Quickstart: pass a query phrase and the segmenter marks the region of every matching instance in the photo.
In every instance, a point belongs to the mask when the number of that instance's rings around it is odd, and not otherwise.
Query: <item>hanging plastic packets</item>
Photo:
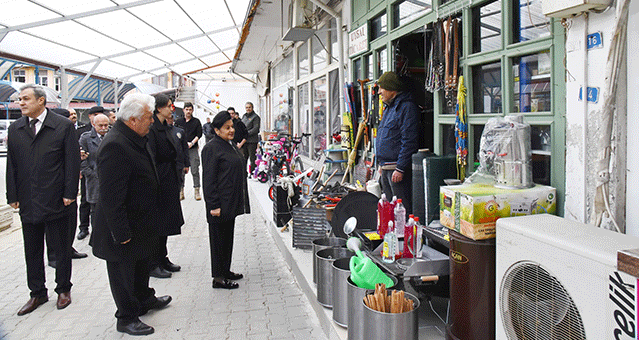
[[[455,107],[456,116],[455,127],[456,151],[456,155],[458,175],[459,180],[464,181],[465,177],[465,172],[467,164],[468,148],[468,130],[467,117],[465,108],[466,100],[466,88],[464,85],[463,76],[459,76],[458,84],[457,103]]]

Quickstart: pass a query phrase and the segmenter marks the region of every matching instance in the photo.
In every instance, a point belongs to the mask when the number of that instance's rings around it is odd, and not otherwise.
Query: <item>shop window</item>
[[[339,55],[338,34],[339,28],[337,28],[336,20],[332,18],[331,23],[330,35],[331,47],[331,55],[332,57],[330,62],[332,63],[334,62],[338,62]]]
[[[542,0],[513,0],[513,14],[512,16],[514,33],[512,43],[532,40],[550,35],[549,19],[543,14],[542,7]]]
[[[472,26],[473,42],[473,53],[496,50],[501,48],[502,18],[500,1],[494,1],[485,5],[474,7],[472,11],[472,18],[473,22]]]
[[[386,48],[383,48],[376,51],[377,57],[377,75],[378,77],[382,75],[383,73],[387,71],[387,52]]]
[[[373,56],[372,54],[368,54],[364,59],[366,64],[365,66],[366,74],[365,79],[367,78],[371,80],[372,79],[374,79],[373,76],[374,65],[373,60]]]
[[[309,71],[310,64],[309,66],[308,44],[309,43],[305,42],[298,48],[298,77],[301,78],[306,76],[309,75],[310,69]]]
[[[43,86],[48,87],[48,71],[46,70],[39,70],[39,84]]]
[[[475,171],[479,165],[480,160],[479,162],[480,143],[482,135],[484,128],[484,124],[480,125],[472,125],[473,135],[473,150],[469,152],[473,152],[473,162],[472,167],[473,165],[473,170]]]
[[[539,184],[550,185],[551,163],[551,130],[549,126],[543,125],[531,125],[531,143],[532,155],[531,157],[532,173],[533,182]]]
[[[362,63],[361,58],[355,58],[353,62],[353,79],[355,82],[358,78],[359,80],[361,76]]]
[[[15,82],[26,83],[26,73],[24,69],[14,69],[13,72],[13,81]]]
[[[54,90],[59,92],[61,89],[60,77],[58,76],[57,75],[54,79]]]
[[[382,13],[382,14],[372,19],[371,20],[370,25],[371,37],[371,41],[372,41],[380,37],[381,37],[387,33],[387,18],[386,13]]]
[[[299,123],[298,128],[299,136],[302,136],[303,133],[309,133],[311,129],[309,125],[309,113],[310,109],[309,100],[309,83],[305,83],[298,86],[298,121]],[[299,152],[303,155],[308,157],[310,148],[310,137],[304,137],[299,147]]]
[[[514,85],[514,101],[513,112],[551,112],[551,80],[550,76],[551,70],[551,62],[550,51],[548,50],[536,54],[513,58],[512,61]]]
[[[312,72],[316,72],[326,67],[327,63],[327,57],[328,53],[326,49],[328,45],[327,40],[328,36],[327,32],[320,32],[313,35],[311,39],[312,43],[312,60],[313,64]]]
[[[406,24],[418,18],[427,13],[431,12],[432,8],[432,4],[431,0],[422,1],[418,0],[405,0],[400,2],[393,5],[393,28],[397,28]]]
[[[475,66],[472,69],[473,83],[473,113],[502,113],[502,94],[501,71],[500,61],[494,63]]]
[[[442,142],[442,156],[455,156],[456,154],[455,146],[456,142],[455,137],[455,126],[452,124],[445,124],[441,126]]]
[[[312,141],[313,149],[313,158],[318,159],[323,154],[323,150],[326,149],[327,143],[326,128],[327,106],[327,80],[325,75],[323,77],[313,80],[312,84],[313,98],[313,109],[312,122],[313,130],[312,134],[313,142]]]

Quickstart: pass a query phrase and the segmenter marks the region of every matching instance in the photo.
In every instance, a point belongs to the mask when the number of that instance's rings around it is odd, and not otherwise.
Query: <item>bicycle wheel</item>
[[[268,191],[268,195],[271,201],[274,201],[275,199],[275,185],[271,185]]]

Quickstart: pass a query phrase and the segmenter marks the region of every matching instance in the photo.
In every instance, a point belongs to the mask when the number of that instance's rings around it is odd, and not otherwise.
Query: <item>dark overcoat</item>
[[[207,214],[207,219],[209,223],[232,220],[239,215],[250,212],[247,182],[246,164],[244,158],[237,147],[219,137],[216,133],[211,140],[202,150],[203,170],[203,191]],[[209,212],[217,208],[221,208],[221,217],[213,217]]]
[[[153,153],[159,179],[159,192],[160,196],[158,222],[159,220],[159,232],[161,236],[167,236],[180,234],[184,220],[180,201],[181,175],[178,171],[177,166],[177,158],[182,156],[182,146],[175,137],[170,128],[166,123],[162,123],[158,120],[157,115],[154,115],[154,121],[150,128],[148,136],[149,141],[149,145]]]
[[[97,166],[100,198],[96,206],[95,224],[90,241],[95,256],[104,260],[114,262],[126,260],[138,260],[150,257],[154,253],[158,243],[158,201],[159,183],[152,156],[145,137],[140,136],[132,130],[122,121],[118,120],[103,140],[97,152]],[[127,244],[120,244],[130,239]]]
[[[20,215],[23,223],[39,223],[63,217],[68,212],[68,208],[63,205],[63,198],[73,199],[77,198],[80,169],[80,158],[78,141],[73,123],[67,119],[47,109],[46,119],[35,137],[29,126],[28,117],[24,116],[11,124],[8,130],[7,166],[6,180],[7,203],[19,202]]]
[[[86,183],[86,193],[82,193],[85,195],[87,202],[94,204],[97,203],[99,195],[99,186],[96,167],[97,151],[101,143],[101,139],[96,130],[94,128],[82,134],[79,141],[81,148],[89,154],[87,158],[81,162],[81,171]]]
[[[180,127],[173,125],[175,126],[170,126],[171,133],[182,147],[180,151],[179,149],[176,165],[178,172],[184,171],[184,168],[190,168],[190,160],[189,156],[188,151],[189,150],[184,130]]]

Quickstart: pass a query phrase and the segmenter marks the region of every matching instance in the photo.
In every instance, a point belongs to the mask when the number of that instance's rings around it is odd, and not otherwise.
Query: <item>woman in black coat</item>
[[[167,118],[171,117],[172,111],[172,102],[165,94],[154,95],[156,101],[154,113],[154,121],[150,128],[149,137],[149,145],[152,151],[159,178],[160,199],[159,206],[158,227],[160,242],[157,251],[152,257],[150,269],[150,275],[154,277],[163,278],[171,277],[171,272],[176,272],[180,270],[180,266],[174,264],[168,259],[167,242],[167,236],[180,234],[184,220],[179,197],[181,187],[180,176],[176,163],[182,147],[167,124]]]
[[[215,133],[212,138],[205,146],[202,151],[203,169],[203,186],[209,230],[209,235],[212,266],[213,288],[238,289],[238,283],[231,281],[241,279],[244,275],[231,272],[230,267],[232,255],[235,219],[239,215],[249,212],[246,165],[244,158],[233,142],[234,131],[232,118],[227,111],[222,111],[216,115],[211,124]]]

